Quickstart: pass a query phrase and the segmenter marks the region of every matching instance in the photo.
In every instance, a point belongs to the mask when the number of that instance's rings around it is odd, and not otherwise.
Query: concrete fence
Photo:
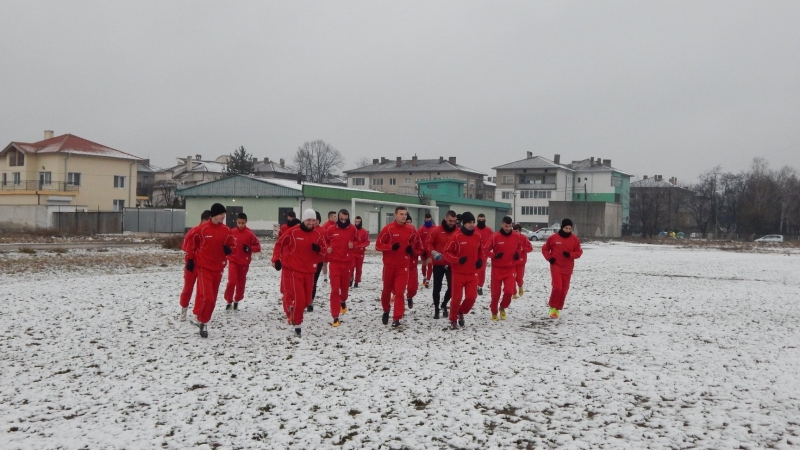
[[[121,234],[123,230],[122,224],[123,212],[108,212],[87,211],[83,212],[61,212],[53,213],[53,228],[64,234],[92,235],[95,234]]]
[[[130,232],[169,233],[181,233],[185,232],[185,221],[186,215],[185,210],[159,209],[130,208],[123,211],[123,231]]]

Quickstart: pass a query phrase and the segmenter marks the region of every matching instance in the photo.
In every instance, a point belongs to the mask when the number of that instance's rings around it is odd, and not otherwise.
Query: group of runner
[[[430,214],[426,214],[424,223],[415,229],[405,207],[395,208],[394,221],[383,227],[376,240],[375,249],[382,253],[382,324],[401,327],[406,307],[413,308],[419,285],[432,289],[434,319],[447,316],[452,330],[465,326],[465,316],[472,308],[486,281],[487,262],[491,259],[491,271],[489,280],[491,321],[505,320],[512,299],[523,295],[524,272],[528,254],[534,247],[508,215],[502,219],[500,229],[495,232],[487,225],[484,214],[447,212],[439,225],[434,224]],[[351,224],[349,211],[329,211],[327,223],[320,224],[321,214],[306,208],[299,219],[290,211],[274,246],[271,264],[280,274],[280,289],[284,312],[296,335],[301,336],[304,312],[312,311],[320,273],[331,285],[329,301],[332,327],[340,327],[342,316],[348,312],[347,302],[350,288],[357,288],[361,279],[365,251],[371,242],[359,216]],[[225,209],[221,204],[215,204],[201,216],[201,224],[188,232],[183,247],[186,252],[185,284],[181,297],[181,320],[186,320],[189,301],[195,280],[198,286],[192,321],[200,327],[200,336],[207,337],[207,324],[211,317],[226,260],[229,265],[228,284],[225,291],[227,309],[238,310],[238,302],[242,300],[251,253],[260,251],[258,240],[246,226],[247,216],[239,214],[236,228],[231,230],[224,225]],[[549,262],[553,289],[549,301],[549,317],[558,319],[567,293],[575,259],[582,255],[579,239],[572,233],[572,221],[564,219],[559,232],[548,239],[542,248],[543,257]],[[445,279],[448,285],[442,298],[441,293]],[[421,264],[422,283],[418,283]]]

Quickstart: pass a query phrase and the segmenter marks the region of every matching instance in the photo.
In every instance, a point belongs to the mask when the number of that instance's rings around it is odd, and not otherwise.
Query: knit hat
[[[564,229],[564,227],[569,226],[574,226],[572,221],[570,219],[566,218],[567,219],[563,219],[561,223],[561,229]]]
[[[312,209],[307,209],[303,211],[302,217],[302,221],[304,221],[310,219],[314,220],[318,217],[317,216],[316,212]]]
[[[463,223],[475,222],[475,216],[470,212],[465,212],[461,214],[461,219],[462,223]]]
[[[211,216],[213,217],[222,214],[226,213],[226,209],[223,205],[219,203],[214,203],[216,204],[213,204],[210,210],[211,212]]]

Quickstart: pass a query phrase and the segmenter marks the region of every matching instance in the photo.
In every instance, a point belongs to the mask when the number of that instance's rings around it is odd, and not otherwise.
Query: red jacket
[[[370,245],[369,233],[365,228],[361,227],[360,229],[357,228],[355,245],[354,252],[355,256],[363,258],[364,257],[366,248]]]
[[[443,253],[444,259],[448,261],[453,273],[473,274],[477,274],[476,262],[480,259],[484,259],[484,254],[482,237],[479,233],[475,232],[468,235],[461,229],[453,234]],[[462,264],[458,261],[463,257],[467,257],[466,262]]]
[[[279,233],[278,237],[279,237],[288,229],[299,224],[301,222],[296,218],[289,221],[288,221],[280,226]]]
[[[419,234],[415,233],[412,245],[413,253],[410,258],[410,267],[416,270],[416,266],[418,265],[419,259],[425,252],[423,242]]]
[[[357,238],[357,230],[354,225],[349,224],[344,229],[337,225],[328,227],[325,234],[326,243],[331,250],[331,253],[327,253],[328,261],[352,263],[355,253],[355,245]],[[353,248],[348,247],[352,242]]]
[[[480,234],[485,245],[493,234],[494,233],[492,229],[488,226],[485,226],[483,229],[479,228],[476,224],[475,231],[475,232]],[[487,253],[486,257],[490,256]]]
[[[321,225],[324,230],[326,231],[331,227],[336,225],[337,221],[330,221],[330,220]]]
[[[545,259],[549,261],[549,259],[554,257],[556,261],[553,265],[555,269],[564,274],[572,274],[574,266],[574,260],[580,258],[583,252],[580,245],[580,241],[574,233],[570,233],[568,237],[563,237],[558,233],[549,236],[542,248],[542,253]],[[563,255],[566,250],[571,256],[568,258]]]
[[[527,262],[528,255],[533,249],[531,242],[523,235],[514,231],[511,233],[516,233],[520,238],[521,246],[521,256],[520,260],[516,261],[516,265],[525,265]]]
[[[424,248],[423,254],[421,256],[424,258],[430,257],[427,250],[427,244],[429,237],[430,233],[437,227],[434,225],[428,228],[423,224],[418,228],[417,233],[419,236]]]
[[[237,227],[231,228],[231,235],[236,239],[236,247],[231,254],[227,256],[228,261],[248,267],[251,261],[252,253],[257,253],[261,251],[260,242],[253,232],[247,227],[241,230]],[[250,248],[250,253],[245,253],[242,248],[245,245]]]
[[[432,229],[428,236],[428,240],[425,246],[425,252],[432,257],[431,252],[435,250],[440,253],[444,253],[445,248],[458,227],[456,226],[453,231],[447,231],[442,224]],[[432,265],[449,265],[446,259],[443,258],[438,261],[434,260]]]
[[[487,241],[484,241],[484,250],[486,257],[492,257],[492,267],[503,268],[510,268],[515,266],[517,261],[521,260],[523,255],[526,254],[523,250],[524,243],[522,241],[526,239],[521,235],[512,231],[508,236],[504,235],[501,230],[492,234]],[[500,259],[494,257],[501,253],[503,254]],[[514,254],[518,255],[520,259],[514,260]]]
[[[309,231],[301,226],[292,227],[288,229],[286,233],[281,236],[275,244],[271,261],[274,263],[280,260],[283,267],[298,272],[311,274],[315,273],[318,265],[327,249],[322,229],[317,227]],[[312,249],[312,244],[317,244],[321,250],[317,252]]]
[[[224,224],[215,224],[210,221],[197,227],[187,254],[187,259],[194,259],[196,266],[202,268],[210,270],[221,271],[224,269],[227,263],[224,251],[223,246],[229,246],[233,251],[236,247],[236,242],[231,234],[231,230]]]
[[[188,262],[189,257],[188,256],[189,249],[192,244],[193,246],[193,241],[194,235],[198,229],[202,224],[197,226],[190,229],[186,234],[182,244],[181,249],[186,253],[185,255],[184,262]]]
[[[385,266],[398,267],[410,267],[412,256],[406,250],[410,245],[414,251],[415,242],[419,240],[416,236],[416,230],[412,224],[399,224],[395,221],[383,227],[376,241],[376,250],[383,252],[383,263]],[[397,250],[393,250],[394,244],[399,244]]]

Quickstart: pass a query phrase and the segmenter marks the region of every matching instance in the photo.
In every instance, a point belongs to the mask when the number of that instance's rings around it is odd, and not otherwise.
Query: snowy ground
[[[547,263],[534,252],[527,268],[528,294],[512,303],[507,322],[490,322],[487,295],[481,296],[464,329],[448,332],[445,321],[433,321],[429,290],[422,289],[403,329],[393,330],[380,324],[378,256],[367,257],[365,283],[354,291],[340,329],[328,327],[327,287],[323,287],[314,312],[307,315],[303,339],[293,338],[278,303],[278,275],[262,255],[251,268],[248,296],[240,313],[228,314],[218,306],[207,340],[201,340],[192,324],[175,322],[182,278],[178,258],[154,248],[141,251],[169,264],[123,268],[0,274],[3,334],[0,340],[0,424],[4,448],[333,448],[751,448],[786,448],[800,446],[800,252],[747,253],[628,244],[588,244],[577,268],[562,320],[546,319]],[[0,254],[3,266],[48,255]],[[114,249],[102,257],[125,257],[135,250]]]

